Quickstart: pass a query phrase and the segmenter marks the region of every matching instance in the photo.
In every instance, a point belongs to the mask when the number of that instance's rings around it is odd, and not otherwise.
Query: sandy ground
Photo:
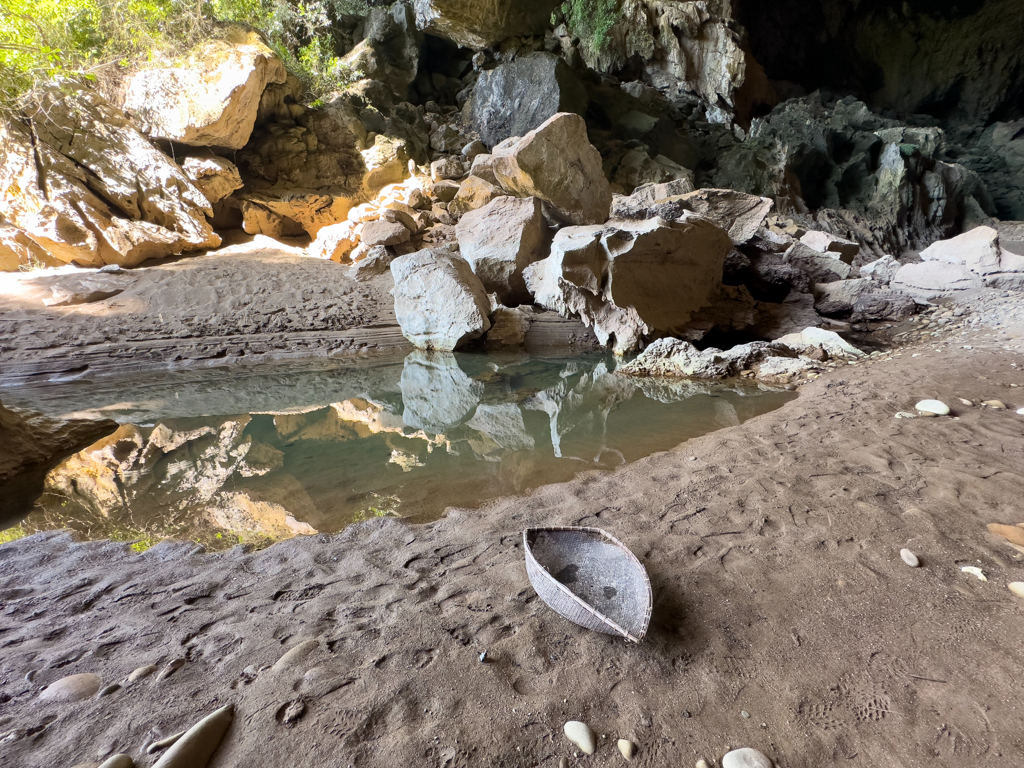
[[[65,534],[40,534],[0,547],[0,765],[72,767],[124,750],[146,767],[156,760],[143,749],[229,701],[237,716],[212,766],[607,766],[624,764],[614,740],[628,737],[640,747],[635,766],[693,766],[700,757],[716,766],[729,747],[758,747],[783,768],[906,766],[1024,766],[1024,603],[1006,585],[1024,579],[1024,556],[985,529],[986,523],[1024,523],[1024,391],[1024,316],[1020,301],[997,297],[976,307],[978,322],[952,336],[938,328],[899,356],[838,369],[803,387],[800,397],[774,412],[605,474],[592,473],[419,527],[384,519],[351,527],[338,536],[300,537],[255,553],[239,548],[213,556],[187,544],[162,544],[143,554],[111,542],[75,543]],[[640,646],[581,629],[557,616],[536,597],[525,576],[521,529],[548,524],[598,525],[627,543],[648,568],[656,597],[649,636]],[[125,686],[107,695],[62,703],[44,700],[44,687],[68,675],[87,672]],[[601,737],[594,757],[578,756],[560,730],[568,719],[584,719]],[[925,396],[953,405],[953,417],[895,419]],[[169,676],[123,684],[133,668],[180,659],[185,664]],[[283,669],[270,668],[289,648],[315,638],[315,651]],[[900,561],[903,546],[921,557],[917,570]],[[1008,411],[959,403],[1003,399]],[[981,567],[987,582],[960,570]]]

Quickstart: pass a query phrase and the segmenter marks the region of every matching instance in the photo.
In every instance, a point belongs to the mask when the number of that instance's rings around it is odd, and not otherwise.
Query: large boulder
[[[510,305],[530,302],[523,278],[523,270],[529,265],[546,257],[550,238],[539,200],[535,198],[515,198],[506,196],[495,199],[487,205],[464,215],[455,229],[461,255],[468,261],[488,292],[496,293],[502,304]]]
[[[92,89],[67,94],[55,87],[38,92],[25,120],[15,118],[0,128],[0,214],[58,261],[88,266],[111,264],[134,266],[145,260],[220,245],[220,240],[206,219],[213,213],[209,201],[171,159],[155,148],[120,111]]]
[[[468,262],[457,255],[438,249],[426,249],[396,258],[390,266],[394,280],[395,314],[404,335],[413,345],[421,349],[449,351],[483,335],[490,327],[489,315],[490,305],[483,285]]]
[[[124,107],[148,137],[198,146],[215,146],[238,150],[245,146],[253,130],[262,94],[268,83],[284,83],[287,74],[283,63],[255,31],[232,26],[227,28],[221,38],[206,41],[193,50],[182,65],[141,70],[130,78],[125,91]]]
[[[1001,272],[1011,272],[1024,271],[1024,258],[1001,248],[999,232],[992,227],[982,226],[951,239],[934,243],[920,254],[923,261],[938,261],[965,266],[973,272],[983,276]]]
[[[206,153],[185,158],[181,165],[183,171],[188,177],[211,203],[216,203],[231,195],[235,191],[242,188],[243,184],[238,169],[231,161],[207,151]]]
[[[849,278],[852,272],[852,267],[840,259],[838,253],[822,253],[800,242],[795,242],[785,253],[783,258],[786,264],[796,267],[807,275],[812,283],[827,283]]]
[[[779,357],[793,362],[784,366],[765,367],[771,379],[785,378],[812,367],[810,361],[797,361],[797,352],[782,344],[767,342],[754,342],[734,347],[727,351],[711,348],[701,351],[688,342],[674,338],[662,338],[654,342],[631,362],[618,368],[617,372],[627,376],[706,379],[720,379],[737,376],[746,370],[752,370],[758,378],[768,378],[760,376],[760,365]]]
[[[492,46],[510,37],[543,34],[553,9],[558,5],[558,0],[413,0],[417,26],[423,31],[449,40],[461,46],[478,50]]]
[[[585,120],[577,114],[559,112],[509,147],[496,147],[492,169],[499,184],[512,194],[523,197],[535,196],[549,203],[556,215],[569,223],[580,225],[604,223],[609,215],[612,198],[611,188],[603,172],[601,154],[589,142]]]
[[[733,245],[726,232],[711,222],[691,213],[672,223],[658,218],[646,221],[612,220],[605,226],[569,227],[559,230],[552,244],[550,257],[525,269],[524,281],[538,303],[567,317],[574,315],[593,328],[602,345],[611,343],[617,355],[636,349],[643,337],[655,331],[670,331],[684,326],[719,290],[725,257]]]
[[[535,52],[501,64],[494,69],[482,71],[473,92],[471,107],[471,119],[473,127],[487,146],[492,147],[513,136],[523,136],[557,113],[570,112],[584,116],[589,99],[586,88],[574,72],[561,58],[546,52]]]
[[[940,261],[930,261],[904,265],[897,271],[890,284],[892,289],[926,301],[962,291],[984,287],[984,282],[981,277],[964,266]]]
[[[814,286],[815,307],[820,314],[832,317],[849,315],[859,298],[873,290],[874,284],[869,278],[860,278],[824,283],[819,283]]]

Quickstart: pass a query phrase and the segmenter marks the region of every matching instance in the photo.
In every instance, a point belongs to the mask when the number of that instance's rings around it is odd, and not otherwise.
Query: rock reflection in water
[[[117,432],[63,462],[47,477],[47,491],[25,523],[30,530],[70,527],[91,538],[186,538],[216,549],[240,542],[264,543],[304,533],[333,532],[369,516],[396,515],[420,522],[438,518],[448,506],[474,507],[491,498],[525,492],[544,483],[564,481],[583,469],[611,469],[657,451],[670,449],[689,438],[732,425],[781,405],[791,393],[691,382],[660,382],[616,375],[613,360],[599,356],[569,360],[514,356],[503,357],[416,351],[397,364],[378,366],[372,375],[360,370],[357,391],[340,379],[326,386],[323,371],[317,371],[313,399],[304,399],[303,372],[292,375],[292,397],[269,393],[256,376],[245,377],[233,404],[249,414],[209,415],[211,399],[197,396],[191,404],[156,387],[147,389],[146,414],[152,423],[124,423]],[[119,413],[93,388],[68,408],[138,419],[136,404]],[[335,393],[349,395],[333,402],[316,401]],[[118,404],[124,392],[112,392],[108,402]],[[179,394],[176,381],[164,385]],[[161,402],[172,416],[160,416]],[[260,393],[247,403],[246,391]]]

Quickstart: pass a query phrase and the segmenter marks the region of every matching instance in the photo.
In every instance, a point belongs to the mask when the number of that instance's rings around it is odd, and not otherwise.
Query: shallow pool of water
[[[400,516],[419,523],[439,518],[449,506],[472,508],[496,497],[527,492],[543,484],[568,480],[580,471],[612,469],[779,407],[795,394],[749,386],[630,379],[615,373],[615,359],[602,355],[571,358],[414,352],[405,357],[363,362],[166,373],[125,381],[75,381],[0,391],[3,402],[59,416],[107,417],[121,424],[117,432],[65,461],[47,476],[46,490],[22,525],[24,532],[69,527],[86,537],[140,540],[140,547],[164,538],[193,539],[215,549],[241,542],[265,543],[302,533],[337,532],[350,523],[376,516]]]

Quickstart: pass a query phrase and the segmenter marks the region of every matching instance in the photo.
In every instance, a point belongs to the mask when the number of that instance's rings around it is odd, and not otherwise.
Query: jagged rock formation
[[[25,119],[15,118],[0,128],[0,213],[53,258],[62,262],[98,267],[110,264],[133,266],[147,259],[216,246],[222,242],[205,218],[213,213],[209,202],[174,162],[150,144],[124,114],[95,91],[85,88],[70,95],[55,87],[39,92]]]

